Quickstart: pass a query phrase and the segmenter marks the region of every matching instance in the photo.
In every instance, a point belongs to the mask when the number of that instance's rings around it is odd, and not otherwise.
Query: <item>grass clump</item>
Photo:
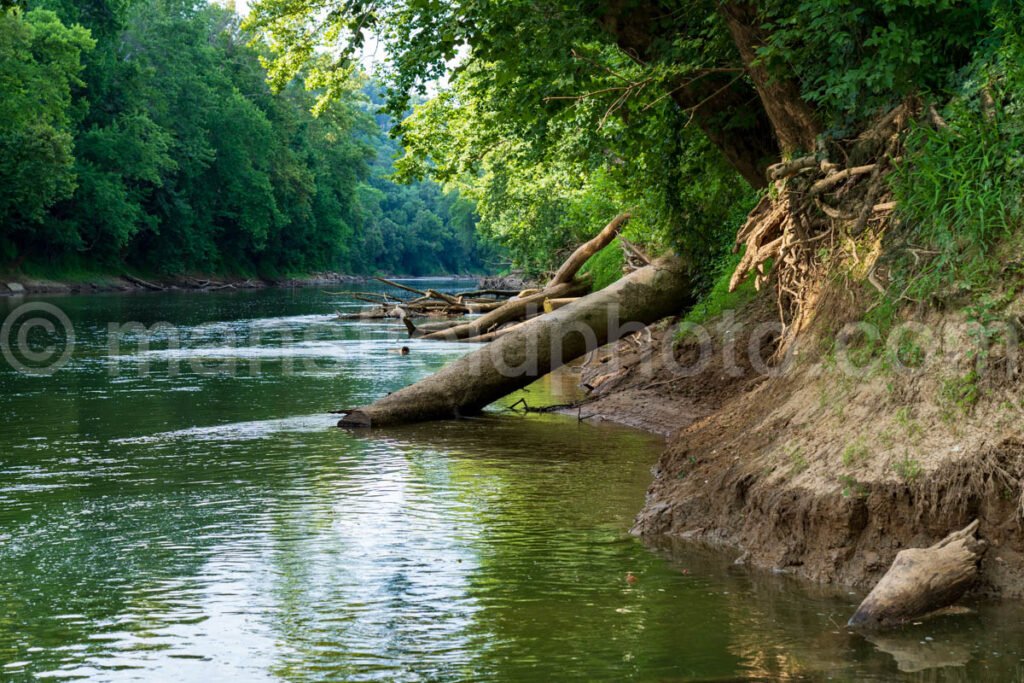
[[[868,490],[864,484],[858,481],[853,477],[849,475],[841,475],[838,479],[843,486],[842,491],[842,497],[847,498],[854,497],[859,498],[863,498],[867,496]]]
[[[684,317],[682,323],[690,325],[698,325],[703,324],[729,310],[735,310],[750,302],[755,296],[754,278],[750,277],[742,283],[733,292],[729,292],[729,283],[732,275],[740,261],[741,255],[728,254],[720,259],[715,269],[715,276],[711,287],[699,301]]]
[[[952,418],[952,413],[957,412],[962,415],[966,415],[970,413],[981,398],[981,390],[979,384],[979,373],[974,369],[963,375],[950,378],[943,382],[941,393],[941,397],[948,409],[946,413],[948,418]]]
[[[798,446],[792,447],[794,448],[789,449],[787,454],[791,465],[790,474],[794,476],[803,472],[809,468],[809,462],[802,452],[802,449]]]
[[[923,468],[919,461],[906,454],[904,457],[893,464],[894,471],[906,482],[911,482],[917,479],[923,473]]]
[[[842,455],[842,461],[844,465],[848,467],[867,460],[870,456],[870,452],[863,437],[859,437],[850,443],[844,448]]]

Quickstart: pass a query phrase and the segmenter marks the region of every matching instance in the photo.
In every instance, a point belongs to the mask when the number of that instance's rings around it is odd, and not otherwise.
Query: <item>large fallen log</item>
[[[966,592],[977,578],[978,566],[986,548],[985,542],[975,537],[979,522],[975,520],[964,529],[954,532],[930,548],[912,548],[899,552],[892,566],[861,604],[849,622],[849,626],[868,629],[900,625],[934,611],[950,606]]]
[[[342,427],[379,427],[472,415],[503,396],[526,386],[552,370],[601,346],[685,308],[692,300],[688,269],[678,258],[666,258],[636,271],[608,287],[548,314],[536,318],[452,363],[430,377],[382,398],[370,405],[349,412],[338,424]]]

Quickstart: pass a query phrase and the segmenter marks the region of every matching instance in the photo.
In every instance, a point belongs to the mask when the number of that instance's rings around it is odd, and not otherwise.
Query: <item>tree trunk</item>
[[[849,622],[850,626],[866,628],[888,627],[905,623],[926,614],[948,606],[961,597],[976,579],[980,560],[987,546],[975,536],[979,523],[977,519],[964,529],[953,533],[929,548],[914,548],[901,551],[888,571],[861,604]]]
[[[782,153],[787,155],[798,151],[813,152],[820,128],[813,110],[801,97],[799,85],[791,79],[771,73],[757,61],[757,49],[764,45],[765,37],[758,18],[759,11],[755,3],[722,3],[719,8],[741,57],[743,64],[753,83],[776,136]]]
[[[425,335],[423,338],[446,341],[453,341],[482,335],[501,325],[541,313],[544,299],[576,296],[584,293],[590,289],[590,283],[585,280],[575,280],[570,282],[558,284],[519,299],[511,299],[498,308],[487,313],[471,321],[449,329]]]
[[[383,427],[407,423],[460,417],[477,413],[494,401],[529,384],[558,367],[661,318],[682,310],[692,299],[688,270],[680,260],[670,257],[640,269],[602,290],[554,312],[537,318],[500,337],[488,345],[457,360],[430,377],[382,398],[371,405],[352,411],[338,423],[342,427]]]
[[[757,93],[746,80],[726,69],[720,72],[688,75],[672,89],[672,100],[684,111],[691,115],[693,121],[746,181],[755,188],[767,187],[765,173],[768,166],[778,161],[780,154],[768,115],[758,101]],[[639,63],[646,64],[661,58],[657,46],[670,45],[677,37],[670,17],[679,10],[674,4],[645,0],[609,0],[601,20],[602,28],[612,36],[622,51]],[[743,65],[738,58],[734,69],[739,72]]]
[[[560,284],[571,282],[577,273],[588,260],[613,241],[630,218],[630,214],[626,213],[616,217],[594,237],[577,248],[569,258],[564,261],[547,285],[548,289]]]

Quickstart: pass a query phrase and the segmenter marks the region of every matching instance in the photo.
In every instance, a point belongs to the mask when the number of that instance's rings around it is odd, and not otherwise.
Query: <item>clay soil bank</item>
[[[1020,367],[1014,353],[987,348],[985,366],[979,373],[968,326],[954,314],[934,315],[925,322],[942,340],[911,368],[893,369],[881,361],[865,372],[840,368],[828,339],[840,325],[802,337],[785,369],[765,370],[775,348],[770,334],[751,337],[759,324],[773,321],[774,308],[763,301],[751,303],[731,319],[707,322],[708,339],[677,338],[678,321],[664,321],[631,338],[599,350],[574,369],[589,395],[579,413],[665,434],[668,443],[632,532],[651,538],[682,538],[730,550],[740,563],[821,582],[867,590],[882,576],[901,548],[928,546],[976,518],[988,547],[976,593],[1024,598],[1024,533],[1021,526],[1024,437]]]

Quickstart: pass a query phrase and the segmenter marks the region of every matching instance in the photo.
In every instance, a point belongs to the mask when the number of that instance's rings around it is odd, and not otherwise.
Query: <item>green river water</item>
[[[369,433],[342,432],[328,410],[359,405],[415,380],[468,350],[464,345],[403,340],[393,322],[334,323],[334,310],[352,307],[343,297],[313,289],[199,294],[149,294],[0,299],[0,320],[26,316],[26,303],[56,305],[75,329],[73,351],[60,371],[46,376],[14,352],[0,366],[0,679],[75,678],[102,681],[444,681],[977,680],[1024,680],[1024,614],[1019,605],[978,604],[971,615],[938,619],[883,637],[851,634],[842,626],[861,596],[733,566],[729,557],[671,542],[639,541],[626,533],[643,500],[662,441],[636,431],[559,416],[521,416],[497,409],[481,418]],[[12,321],[0,343],[52,358],[64,350],[38,327],[18,343],[19,321]],[[557,399],[558,386],[550,382],[530,388],[531,404]],[[166,327],[117,333],[108,326],[130,322]],[[403,343],[413,348],[407,357],[393,352]]]

